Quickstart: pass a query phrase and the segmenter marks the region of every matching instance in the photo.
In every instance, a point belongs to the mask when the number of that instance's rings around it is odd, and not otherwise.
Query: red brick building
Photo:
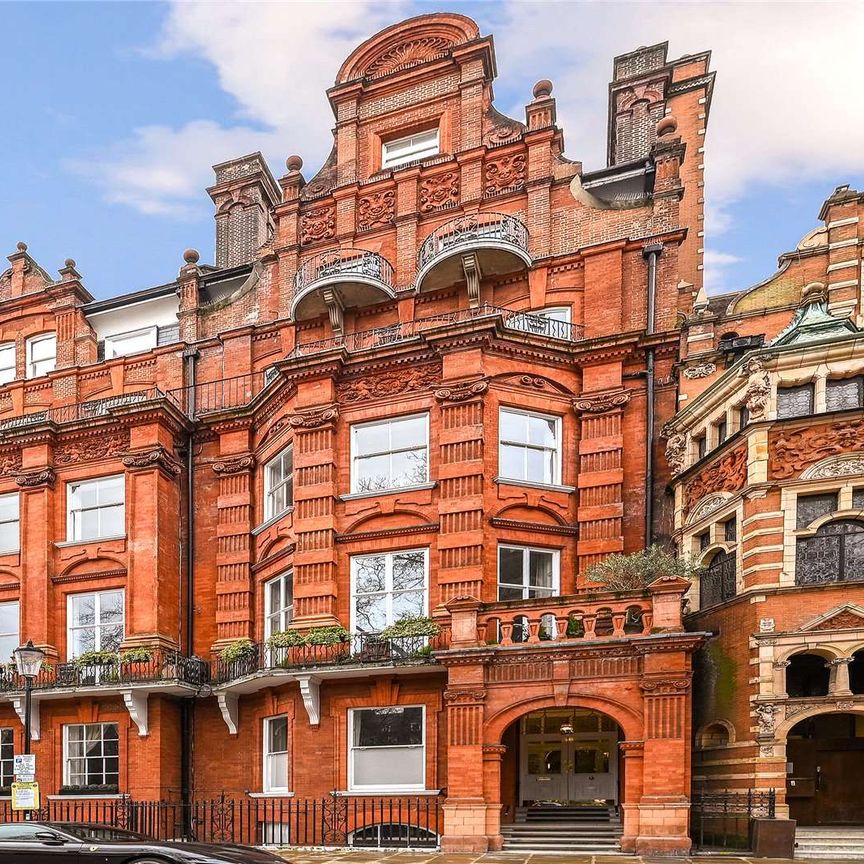
[[[592,173],[566,157],[549,80],[537,83],[522,122],[493,107],[493,41],[464,16],[436,13],[403,22],[366,41],[344,62],[328,95],[335,115],[333,151],[308,182],[295,155],[277,181],[258,153],[216,166],[216,264],[208,267],[190,250],[175,281],[145,291],[93,302],[70,260],[53,280],[20,243],[0,281],[0,536],[0,641],[4,650],[29,637],[49,654],[34,693],[39,782],[47,796],[148,799],[348,796],[441,801],[441,821],[428,827],[449,850],[500,848],[503,828],[533,803],[603,801],[620,820],[621,848],[645,853],[688,850],[691,658],[704,636],[683,630],[680,602],[688,584],[670,577],[641,592],[607,594],[585,580],[586,568],[609,553],[640,550],[673,521],[659,429],[675,411],[679,326],[701,289],[703,143],[713,82],[706,53],[670,61],[663,43],[615,58],[609,93],[609,165]],[[22,681],[7,671],[0,695],[3,759],[21,745]]]
[[[694,786],[701,789],[777,788],[780,813],[796,820],[800,829],[862,822],[860,802],[864,787],[864,582],[864,464],[861,453],[864,362],[861,293],[863,194],[843,185],[826,200],[818,217],[823,223],[780,259],[777,273],[748,290],[698,300],[682,329],[682,356],[678,413],[666,428],[667,454],[674,476],[676,535],[683,550],[707,568],[689,593],[689,627],[716,634],[702,654],[695,704]]]

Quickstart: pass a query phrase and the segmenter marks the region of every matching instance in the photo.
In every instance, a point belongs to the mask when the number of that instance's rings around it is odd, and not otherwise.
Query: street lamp
[[[14,649],[13,653],[15,660],[18,674],[25,679],[25,730],[24,755],[30,754],[31,744],[31,706],[33,681],[39,673],[43,661],[46,655],[44,651],[33,645],[32,640],[28,640],[27,644]]]

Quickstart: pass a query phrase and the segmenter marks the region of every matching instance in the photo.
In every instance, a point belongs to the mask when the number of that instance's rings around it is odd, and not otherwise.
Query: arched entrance
[[[791,818],[803,826],[853,824],[864,825],[864,814],[861,803],[864,798],[864,713],[824,713],[802,719],[788,731],[786,749],[787,771],[787,800]]]
[[[507,748],[502,767],[502,801],[513,810],[520,807],[557,806],[572,804],[600,804],[616,806],[620,800],[619,742],[623,737],[620,727],[610,716],[594,710],[574,707],[555,707],[529,712],[509,725],[501,739]]]

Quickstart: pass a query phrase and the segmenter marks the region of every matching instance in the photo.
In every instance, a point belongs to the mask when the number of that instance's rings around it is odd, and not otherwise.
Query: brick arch
[[[828,706],[820,705],[797,713],[781,722],[775,729],[775,737],[784,749],[787,742],[787,737],[792,728],[802,721],[825,714],[850,714],[864,716],[864,705],[853,705],[840,709],[836,708],[836,703]]]
[[[644,736],[644,721],[641,713],[621,702],[583,694],[571,694],[562,702],[553,696],[533,697],[510,703],[507,707],[487,718],[484,724],[484,739],[487,744],[493,745],[500,744],[505,731],[514,722],[528,713],[549,708],[583,708],[599,712],[615,720],[622,730],[624,740],[641,740]]]

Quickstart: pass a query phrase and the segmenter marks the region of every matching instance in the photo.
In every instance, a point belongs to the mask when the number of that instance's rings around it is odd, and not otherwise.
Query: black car
[[[58,864],[167,864],[172,861],[187,864],[285,864],[285,859],[266,851],[247,846],[161,841],[153,840],[137,833],[99,824],[54,822],[19,822],[0,824],[0,863],[5,864],[51,864],[56,860]]]

